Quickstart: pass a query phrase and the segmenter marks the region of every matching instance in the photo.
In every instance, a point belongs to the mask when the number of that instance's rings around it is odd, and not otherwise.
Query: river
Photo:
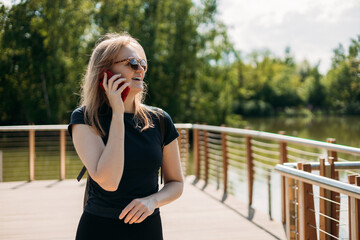
[[[296,117],[292,118],[284,117],[262,118],[244,118],[250,128],[256,130],[274,133],[278,133],[280,131],[286,131],[287,135],[304,138],[322,141],[326,141],[327,138],[335,138],[337,144],[346,145],[354,147],[360,147],[360,116],[322,116],[320,117],[302,117],[304,118]]]

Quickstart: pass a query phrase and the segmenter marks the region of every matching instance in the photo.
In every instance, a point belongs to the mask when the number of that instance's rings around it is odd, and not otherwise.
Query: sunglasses
[[[135,71],[140,69],[140,67],[142,67],[146,73],[147,69],[147,64],[146,60],[142,59],[137,59],[134,57],[130,57],[126,59],[125,59],[115,62],[116,63],[127,62],[128,65]]]

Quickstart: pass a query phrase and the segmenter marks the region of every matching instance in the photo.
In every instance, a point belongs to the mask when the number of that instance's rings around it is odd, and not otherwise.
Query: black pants
[[[107,218],[98,216],[85,212],[84,212],[81,217],[78,227],[76,236],[76,240],[90,240],[94,239],[99,240],[155,240],[163,240],[162,227],[161,219],[160,214],[155,214],[146,218],[142,223],[125,224],[123,220]]]

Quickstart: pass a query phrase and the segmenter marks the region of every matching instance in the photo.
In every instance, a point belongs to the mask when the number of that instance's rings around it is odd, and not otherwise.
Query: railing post
[[[282,192],[281,190],[282,208],[282,222],[285,223],[286,219],[286,215],[285,198],[285,194],[284,196],[285,190],[285,178],[283,175],[281,178],[281,184]],[[287,153],[286,142],[281,142],[279,143],[280,157],[280,164],[284,164],[284,163],[288,162]],[[284,131],[280,131],[279,134],[284,135],[287,133]]]
[[[225,132],[221,132],[222,148],[223,166],[223,180],[224,192],[224,196],[228,195],[227,194],[228,172],[228,160],[227,143],[226,134]],[[222,127],[225,127],[225,125],[222,125]]]
[[[337,220],[339,220],[340,215],[340,194],[336,192],[332,191],[330,191],[330,199],[334,202],[330,202],[331,208],[330,207],[331,213],[331,217]],[[328,161],[330,164],[330,175],[332,179],[338,180],[338,172],[335,171],[335,161],[334,157],[328,157]],[[337,237],[339,236],[339,224],[335,221],[331,221],[331,234]],[[336,202],[339,203],[339,204],[334,203]]]
[[[181,160],[182,158],[182,129],[177,129],[179,134],[178,139],[178,146]]]
[[[31,129],[29,131],[29,181],[31,181],[35,180],[35,130]]]
[[[272,215],[271,202],[272,204],[271,197],[271,172],[270,170],[267,171],[268,173],[267,179],[268,183],[268,212],[270,220],[272,220]]]
[[[184,169],[183,155],[182,146],[182,137],[183,139],[182,133],[183,129],[179,128],[178,130],[177,128],[179,135],[177,139],[178,141],[178,146],[180,157],[180,158],[182,169]]]
[[[328,151],[328,157],[333,157],[335,162],[336,160],[337,162],[338,157],[337,159],[337,152],[335,151]],[[336,143],[336,139],[332,138],[327,138],[326,141],[328,143]]]
[[[348,206],[349,226],[349,239],[352,240],[360,240],[360,200],[353,197],[348,197]],[[348,175],[348,180],[349,184],[354,184],[358,186],[360,186],[360,177],[356,175],[350,175],[349,177]]]
[[[288,240],[298,239],[297,238],[297,231],[295,223],[295,214],[297,206],[294,204],[295,200],[295,183],[294,179],[287,177],[285,177],[285,205],[287,214],[286,215],[286,235]]]
[[[298,185],[299,187],[298,195],[299,217],[298,221],[299,231],[299,236],[301,240],[316,240],[317,238],[316,223],[315,219],[313,193],[312,185],[307,183],[302,182],[300,181]],[[305,164],[299,163],[297,168],[307,172],[311,172],[311,164]]]
[[[252,146],[251,148],[251,138],[250,136],[246,136],[246,145],[247,159],[248,185],[248,202],[250,207],[252,205],[253,187],[254,172],[253,167]]]
[[[360,240],[360,199],[357,199],[356,202],[356,210],[355,214],[356,224],[356,235],[357,239],[355,240]],[[360,176],[356,176],[355,181],[355,185],[359,187],[360,187]]]
[[[193,129],[193,139],[194,151],[193,149],[194,166],[196,179],[199,180],[200,178],[200,160],[199,156],[200,152],[199,145],[199,129]]]
[[[205,168],[205,184],[209,183],[208,182],[209,168],[209,156],[208,152],[209,154],[208,147],[208,131],[206,130],[203,131],[204,143],[204,152]]]
[[[65,131],[66,130],[62,129],[60,131],[60,179],[63,180],[66,178],[66,138]]]
[[[4,152],[0,151],[0,182],[3,182],[3,153]]]
[[[189,131],[187,128],[185,131],[186,136],[185,134],[185,145],[186,143],[185,148],[185,175],[186,177],[189,173]]]
[[[326,236],[325,232],[329,233],[330,232],[331,224],[330,219],[329,219],[324,216],[330,216],[330,203],[324,199],[330,199],[330,194],[328,190],[325,189],[320,187],[319,189],[319,193],[321,198],[319,200],[319,210],[321,214],[319,217],[319,226],[322,231],[319,231],[319,236],[320,240],[326,240],[327,238],[327,234]],[[329,177],[330,174],[329,167],[326,166],[325,158],[322,157],[319,159],[320,163],[320,176],[327,177]]]

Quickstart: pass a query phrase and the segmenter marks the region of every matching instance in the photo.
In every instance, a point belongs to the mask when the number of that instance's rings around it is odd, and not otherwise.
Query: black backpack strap
[[[90,180],[89,176],[88,174],[87,178],[85,190],[84,195],[83,208],[85,208],[86,203],[88,199],[89,184]],[[87,170],[85,166],[83,166],[83,167],[78,175],[77,180],[78,181],[80,181],[83,176]]]
[[[162,141],[162,150],[163,150],[165,143],[165,131],[164,118],[164,114],[162,110],[161,113],[159,116],[160,127],[161,131]],[[161,185],[163,182],[163,171],[162,166],[160,171],[161,171],[160,175],[161,179]]]
[[[77,181],[80,181],[83,176],[84,175],[86,171],[86,167],[84,165],[83,167],[79,173],[77,177]]]

